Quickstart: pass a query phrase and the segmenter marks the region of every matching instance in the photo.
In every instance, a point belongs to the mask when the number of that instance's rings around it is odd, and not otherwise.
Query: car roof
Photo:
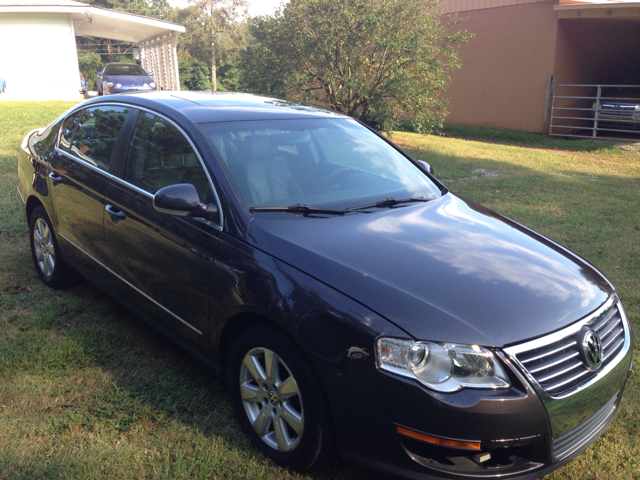
[[[107,97],[100,97],[86,103],[106,103],[119,102],[132,104],[158,111],[167,115],[175,117],[175,113],[183,115],[195,123],[203,123],[227,121],[285,119],[314,118],[346,118],[344,115],[316,105],[307,104],[278,98],[245,93],[229,92],[157,91],[152,92],[136,93],[121,95],[111,95]]]

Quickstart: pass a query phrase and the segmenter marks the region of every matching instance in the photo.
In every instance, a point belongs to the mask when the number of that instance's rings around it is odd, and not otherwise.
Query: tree
[[[199,60],[204,60],[205,54],[211,69],[211,80],[213,91],[217,90],[218,84],[218,65],[220,61],[226,62],[244,46],[246,37],[244,23],[238,21],[241,14],[241,9],[246,6],[246,0],[190,0],[191,5],[177,14],[177,18],[181,19],[187,30],[188,34],[181,39],[183,48],[181,57],[185,60],[190,56],[194,56]],[[185,55],[184,45],[188,50],[188,55]]]
[[[249,91],[282,96],[300,100],[321,102],[339,111],[358,118],[377,129],[390,131],[402,117],[411,119],[416,130],[423,132],[440,127],[446,113],[447,102],[442,96],[450,80],[449,71],[460,67],[455,43],[468,41],[472,34],[454,29],[459,20],[456,16],[443,14],[436,0],[292,0],[285,8],[272,16],[249,19],[250,32],[254,40],[242,55],[242,87]]]

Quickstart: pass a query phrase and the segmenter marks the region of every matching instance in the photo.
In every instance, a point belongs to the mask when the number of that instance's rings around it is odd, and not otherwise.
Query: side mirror
[[[153,198],[153,205],[155,210],[159,212],[173,215],[200,218],[210,218],[218,213],[218,207],[214,204],[205,204],[200,201],[197,191],[193,185],[189,184],[175,184],[163,188],[157,191]]]
[[[95,74],[98,76],[102,77],[103,73],[100,71],[99,71]]]
[[[417,160],[417,162],[422,170],[429,174],[434,175],[434,172],[432,167],[428,162],[421,160]]]
[[[148,72],[147,75],[151,77],[155,76],[154,75],[154,73],[152,72]]]

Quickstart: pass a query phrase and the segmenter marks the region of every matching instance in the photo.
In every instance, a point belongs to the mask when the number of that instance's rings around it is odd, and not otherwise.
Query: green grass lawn
[[[0,102],[0,359],[0,479],[69,478],[247,478],[380,479],[388,477],[339,460],[322,470],[305,475],[293,474],[277,467],[252,448],[235,423],[224,383],[87,282],[63,291],[49,290],[40,283],[31,262],[27,229],[16,187],[16,155],[22,139],[30,129],[47,124],[73,103]],[[476,131],[447,129],[444,137],[398,132],[392,137],[416,158],[427,160],[451,189],[535,229],[586,257],[605,273],[616,286],[637,333],[640,320],[640,150],[608,143],[568,142],[487,130]],[[636,374],[631,377],[616,422],[588,451],[547,478],[558,479],[640,479],[640,389]]]

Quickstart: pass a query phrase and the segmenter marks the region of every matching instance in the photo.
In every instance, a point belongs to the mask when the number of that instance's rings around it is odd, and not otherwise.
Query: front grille
[[[538,347],[518,352],[515,356],[519,362],[536,381],[545,392],[552,396],[560,396],[588,381],[613,360],[624,344],[627,333],[618,306],[614,305],[589,326],[599,333],[603,350],[603,361],[601,367],[595,371],[588,369],[581,356],[580,346],[577,338],[579,332],[553,341]]]
[[[593,415],[585,421],[565,434],[553,439],[553,452],[556,459],[561,459],[569,455],[574,452],[597,436],[607,424],[607,420],[609,420],[614,412],[619,393],[612,398],[599,410]]]

